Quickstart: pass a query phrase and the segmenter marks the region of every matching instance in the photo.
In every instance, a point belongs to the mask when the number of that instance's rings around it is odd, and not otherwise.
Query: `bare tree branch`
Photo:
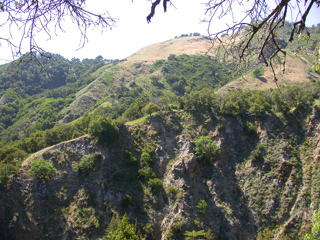
[[[107,12],[103,14],[97,14],[86,10],[84,6],[84,0],[12,0],[3,0],[0,4],[0,13],[5,21],[0,22],[0,27],[8,27],[10,32],[8,37],[0,37],[0,44],[6,42],[12,48],[13,57],[21,56],[23,52],[23,47],[28,39],[29,53],[34,51],[42,53],[43,49],[37,44],[37,33],[44,32],[50,40],[52,30],[57,35],[58,30],[64,32],[63,23],[65,20],[70,19],[77,27],[81,34],[79,46],[82,47],[88,42],[87,35],[87,30],[90,28],[101,27],[102,31],[103,29],[112,28],[115,24],[115,19],[111,18]],[[13,44],[11,30],[14,26],[20,28],[21,37],[18,45]]]
[[[147,22],[149,23],[151,22],[151,18],[154,16],[156,7],[160,4],[161,0],[156,0],[156,1],[152,3],[151,10],[150,14],[147,17]],[[167,2],[170,2],[170,0],[162,0],[163,2],[163,7],[165,13],[167,10]]]
[[[208,34],[211,39],[212,45],[208,52],[215,51],[217,57],[222,59],[226,62],[233,66],[236,71],[245,71],[261,61],[267,66],[271,66],[275,81],[277,81],[275,69],[275,65],[280,64],[282,67],[282,71],[285,71],[285,65],[287,53],[280,44],[284,41],[292,42],[297,34],[304,32],[309,36],[310,34],[305,24],[311,8],[315,5],[320,6],[320,0],[305,0],[306,9],[303,14],[300,7],[288,40],[284,40],[278,37],[278,29],[284,26],[287,16],[288,11],[293,12],[291,4],[294,0],[280,0],[273,9],[270,5],[271,1],[267,0],[255,0],[251,3],[246,0],[207,0],[205,12],[209,19],[202,21],[208,23]],[[217,18],[219,22],[225,16],[232,16],[233,25],[228,26],[223,30],[216,33],[211,33],[212,28]],[[248,4],[253,4],[247,8],[244,15],[240,21],[236,22],[234,13],[238,11],[238,7],[250,5]],[[155,13],[155,8],[160,4],[161,0],[157,0],[152,4],[151,11],[146,20],[150,22]],[[164,11],[166,11],[166,4],[167,0],[162,0],[164,5]],[[298,8],[299,6],[299,0],[296,0]]]
[[[264,62],[266,66],[271,66],[275,81],[277,81],[277,75],[275,71],[275,64],[280,63],[282,67],[282,71],[285,71],[285,64],[287,54],[279,42],[284,41],[278,37],[278,28],[284,26],[288,12],[292,7],[289,3],[293,0],[282,0],[271,10],[267,0],[254,0],[252,7],[247,10],[244,17],[239,21],[223,30],[216,33],[211,33],[211,26],[216,16],[220,20],[223,16],[232,15],[237,5],[243,5],[248,2],[241,0],[237,1],[233,0],[209,0],[206,5],[206,14],[209,15],[208,26],[208,33],[212,40],[212,44],[218,44],[216,53],[226,61],[230,63],[234,66],[242,66],[246,69],[260,61]],[[290,38],[286,41],[291,42],[295,37],[295,35],[305,31],[308,36],[310,34],[305,25],[306,19],[312,7],[315,3],[319,7],[320,0],[305,0],[306,9],[304,13],[299,12],[291,30]],[[250,60],[256,59],[255,62]]]

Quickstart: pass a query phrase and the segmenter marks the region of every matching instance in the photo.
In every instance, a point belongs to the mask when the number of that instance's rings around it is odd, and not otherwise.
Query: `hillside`
[[[291,56],[302,47],[297,41],[287,46],[286,72],[280,73],[276,84],[272,72],[259,62],[240,74],[216,56],[213,50],[205,55],[212,45],[208,38],[201,36],[184,36],[146,47],[124,60],[109,60],[99,56],[95,59],[66,59],[56,54],[34,55],[39,62],[28,62],[24,59],[0,67],[0,211],[0,239],[134,239],[219,239],[300,239],[311,231],[313,214],[319,209],[319,153],[320,71],[309,70],[314,58],[307,54],[298,54],[296,59]],[[284,27],[281,37],[285,39],[290,24]],[[316,36],[320,36],[320,26],[311,29]]]
[[[187,231],[208,231],[217,239],[253,239],[267,232],[278,239],[297,238],[310,230],[310,220],[315,210],[319,209],[319,151],[319,108],[315,107],[310,117],[299,121],[295,118],[291,118],[284,122],[274,116],[264,117],[241,117],[211,114],[199,111],[188,112],[184,111],[159,113],[149,118],[146,122],[121,128],[119,140],[107,145],[96,145],[86,136],[70,141],[57,144],[31,156],[24,162],[20,170],[12,180],[9,187],[1,192],[0,205],[1,212],[6,213],[0,217],[2,239],[38,239],[44,236],[48,239],[100,239],[116,214],[122,216],[126,213],[134,223],[140,234],[148,239],[182,239]],[[195,139],[200,136],[208,136],[220,147],[220,154],[214,163],[200,163],[195,152]],[[57,170],[53,179],[49,181],[40,181],[32,177],[28,171],[32,162],[41,157],[51,163]],[[84,157],[97,153],[101,159],[88,169],[80,171],[77,167]],[[255,126],[255,131],[247,132],[244,126],[249,122]],[[149,151],[152,160],[146,163],[143,156]],[[160,185],[154,185],[151,179],[160,179]],[[132,154],[129,162],[126,151]],[[206,203],[203,209],[199,203]]]
[[[146,63],[151,63],[157,60],[164,60],[168,58],[172,54],[177,55],[186,54],[190,55],[203,54],[201,55],[207,54],[211,55],[214,53],[209,51],[212,44],[209,38],[202,36],[192,36],[188,37],[183,37],[166,41],[148,46],[140,50],[136,53],[127,58],[126,58],[128,62],[143,61]]]
[[[236,75],[230,67],[223,64],[219,66],[225,74],[218,84],[210,84],[211,77],[218,74],[216,69],[212,69],[211,64],[218,66],[218,60],[213,58],[214,48],[205,56],[212,44],[208,38],[201,36],[194,36],[190,37],[182,37],[145,47],[133,55],[120,61],[104,62],[101,56],[93,60],[86,59],[82,62],[76,59],[69,61],[60,56],[48,59],[40,56],[40,61],[43,67],[35,63],[28,65],[24,70],[19,72],[14,64],[7,72],[3,71],[0,79],[1,89],[1,109],[0,141],[7,143],[23,137],[25,130],[29,136],[34,130],[43,130],[75,120],[85,113],[90,113],[100,106],[110,106],[111,118],[119,118],[129,106],[112,106],[115,102],[114,94],[125,87],[129,90],[135,88],[140,90],[135,97],[143,93],[145,99],[150,98],[153,102],[162,97],[173,99],[175,95],[182,96],[194,90],[199,90],[205,87],[216,90],[222,87],[220,93],[239,88],[245,88],[265,90],[276,87],[273,74],[270,69],[260,64],[256,67],[262,70],[262,76],[256,77],[252,74],[254,68],[241,75]],[[287,85],[302,82],[317,81],[320,75],[308,69],[312,63],[301,55],[296,60],[291,56],[298,44],[294,43],[288,47],[289,50],[286,63],[286,70],[284,74],[279,71],[279,78],[278,85]],[[171,71],[165,72],[161,63],[172,65]],[[173,64],[172,60],[182,61],[179,67],[179,71],[173,71],[177,66]],[[198,56],[202,59],[184,57],[185,55],[192,56]],[[169,56],[177,56],[180,58],[173,58],[169,61]],[[207,61],[210,55],[213,61]],[[51,98],[60,98],[58,102]],[[318,34],[316,27],[313,34]],[[120,110],[115,113],[114,108]],[[203,64],[204,68],[198,69]],[[208,84],[203,84],[203,79]],[[41,122],[44,117],[45,123]]]

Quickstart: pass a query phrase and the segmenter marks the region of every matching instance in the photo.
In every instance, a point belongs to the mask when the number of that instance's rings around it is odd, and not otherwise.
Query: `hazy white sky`
[[[170,6],[165,14],[161,4],[157,7],[155,16],[152,19],[151,23],[147,24],[146,17],[150,13],[151,2],[146,0],[116,0],[112,1],[102,0],[87,0],[87,5],[88,9],[94,12],[101,13],[108,11],[111,17],[118,19],[116,25],[112,30],[108,30],[101,33],[101,29],[96,28],[94,31],[89,31],[88,36],[89,42],[82,48],[78,50],[80,35],[77,31],[76,25],[71,24],[67,22],[63,26],[65,33],[59,32],[57,37],[53,32],[50,40],[45,36],[39,36],[38,44],[48,52],[57,53],[65,57],[70,59],[74,57],[82,59],[85,58],[94,58],[100,54],[107,59],[121,59],[130,56],[140,49],[146,46],[171,39],[182,34],[198,32],[203,35],[207,35],[207,24],[199,22],[205,18],[205,7],[202,3],[206,0],[199,1],[195,0],[173,0],[175,7]],[[307,26],[320,22],[319,9],[314,7],[308,18]],[[2,46],[0,59],[0,63],[4,63],[4,60],[12,60],[11,54],[9,50]],[[213,32],[220,30],[226,26],[224,22],[215,20],[211,30]]]

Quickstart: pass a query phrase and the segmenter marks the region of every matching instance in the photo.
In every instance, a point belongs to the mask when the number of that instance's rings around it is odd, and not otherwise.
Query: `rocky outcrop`
[[[200,112],[173,112],[163,113],[138,126],[126,127],[121,130],[121,135],[118,141],[109,146],[98,146],[86,136],[56,145],[38,152],[25,161],[20,170],[12,179],[7,188],[1,190],[0,203],[1,239],[101,239],[115,212],[121,215],[126,213],[137,225],[141,234],[145,235],[147,239],[183,239],[187,231],[203,231],[214,235],[215,239],[255,239],[269,229],[275,238],[281,238],[302,235],[310,229],[310,220],[314,211],[319,209],[320,190],[320,177],[319,154],[320,131],[319,108],[315,106],[312,117],[304,120],[287,119],[285,124],[272,115],[263,119],[226,116],[212,116],[208,113]],[[146,165],[129,165],[125,163],[123,152],[128,149],[139,161],[143,148],[154,147],[152,171],[162,180],[163,186],[154,191],[147,181],[139,176],[138,170]],[[195,145],[193,139],[204,132],[220,147],[221,153],[217,162],[210,164],[199,163],[194,152]],[[28,172],[31,162],[41,157],[50,162],[58,170],[52,181],[40,181],[33,178]],[[85,173],[77,171],[77,165],[83,157],[93,153],[101,154],[101,160],[98,164],[98,170]],[[243,127],[247,120],[258,127],[255,133],[246,133]],[[152,231],[145,228],[146,224],[151,224]]]

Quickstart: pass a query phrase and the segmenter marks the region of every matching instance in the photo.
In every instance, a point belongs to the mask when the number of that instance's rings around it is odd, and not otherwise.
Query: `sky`
[[[208,24],[200,21],[206,18],[204,1],[190,0],[172,0],[174,6],[169,6],[166,13],[163,12],[162,4],[157,7],[155,16],[152,18],[151,23],[147,24],[146,17],[150,12],[151,6],[151,1],[143,0],[116,0],[112,1],[104,0],[86,0],[86,8],[91,11],[97,13],[108,12],[116,21],[116,26],[111,29],[107,29],[102,32],[100,28],[90,29],[87,35],[89,40],[84,47],[79,49],[80,39],[80,35],[77,30],[77,26],[68,21],[64,22],[62,27],[64,32],[58,31],[56,36],[52,30],[50,40],[46,34],[39,34],[37,37],[39,45],[48,52],[59,54],[66,58],[70,59],[74,57],[82,59],[87,58],[94,58],[100,55],[107,59],[123,59],[133,54],[143,47],[171,39],[182,34],[187,34],[197,32],[203,35],[207,35]],[[320,22],[319,14],[320,9],[314,7],[308,17],[307,25],[310,26]],[[2,45],[0,60],[0,64],[13,60],[10,49]],[[222,30],[226,25],[225,20],[214,20],[212,26],[211,32],[216,32]],[[241,8],[237,7],[238,11],[237,16],[241,18]],[[13,36],[19,36],[19,30],[13,31]],[[228,18],[227,23],[232,23],[232,19]]]

